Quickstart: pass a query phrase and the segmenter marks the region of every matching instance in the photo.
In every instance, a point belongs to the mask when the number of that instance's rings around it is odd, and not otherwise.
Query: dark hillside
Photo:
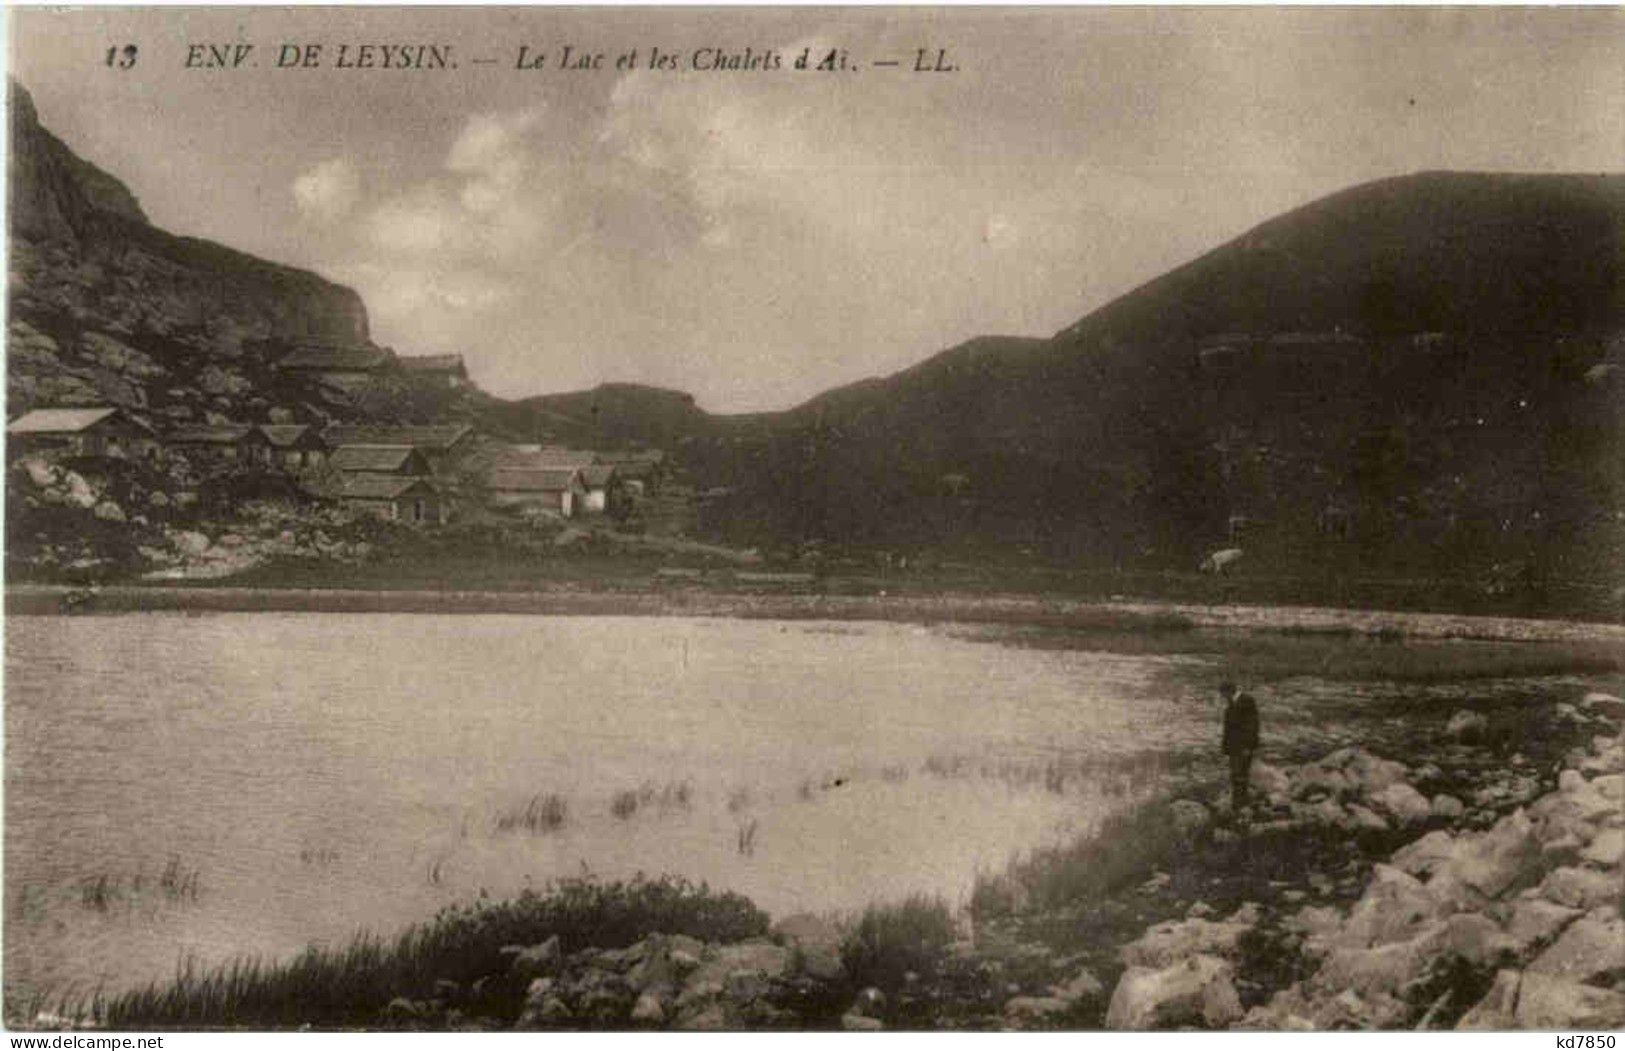
[[[902,373],[831,392],[778,417],[758,418],[696,443],[689,456],[704,484],[730,486],[734,496],[713,509],[711,524],[740,537],[782,534],[840,542],[964,546],[991,558],[1025,553],[1073,564],[1190,570],[1207,550],[1243,545],[1251,572],[1505,576],[1534,592],[1546,578],[1618,577],[1619,511],[1625,507],[1620,375],[1625,327],[1625,177],[1424,174],[1360,186],[1289,213],[1105,306],[1049,340],[978,338]]]

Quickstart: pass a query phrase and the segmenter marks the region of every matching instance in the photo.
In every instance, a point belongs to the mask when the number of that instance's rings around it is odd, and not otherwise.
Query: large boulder
[[[1518,994],[1514,1022],[1517,1028],[1543,1030],[1590,1029],[1618,1029],[1625,1026],[1625,993],[1589,986],[1565,978],[1525,971]]]
[[[1404,783],[1408,772],[1403,764],[1382,758],[1356,747],[1343,766],[1344,773],[1357,787],[1360,793],[1374,799],[1391,786]]]
[[[1533,824],[1523,811],[1519,810],[1497,822],[1493,827],[1476,835],[1460,837],[1454,855],[1440,870],[1436,878],[1459,884],[1489,898],[1536,883],[1544,873],[1539,842],[1535,837]]]
[[[1451,833],[1441,830],[1435,830],[1397,850],[1390,859],[1393,867],[1412,876],[1425,877],[1449,861],[1457,849],[1457,845]]]
[[[1430,808],[1434,817],[1449,820],[1459,819],[1465,812],[1465,806],[1462,801],[1453,795],[1441,793],[1435,795],[1430,802]]]
[[[1590,715],[1601,716],[1618,721],[1625,721],[1625,700],[1605,693],[1597,692],[1590,692],[1583,697],[1580,703],[1581,710]]]
[[[1511,906],[1504,929],[1516,946],[1520,955],[1527,952],[1532,946],[1549,941],[1583,913],[1578,910],[1537,897],[1517,899]]]
[[[1607,906],[1593,910],[1570,924],[1556,941],[1527,966],[1528,973],[1556,975],[1584,982],[1595,980],[1614,973],[1625,973],[1625,921],[1615,907]]]
[[[1408,783],[1401,780],[1389,783],[1370,797],[1377,806],[1403,823],[1420,823],[1432,816],[1432,807],[1429,800]]]
[[[1198,1025],[1216,1029],[1225,1027],[1243,1017],[1232,968],[1226,961],[1210,956],[1199,955],[1162,969],[1131,967],[1123,974],[1111,998],[1105,1021],[1106,1029],[1141,1031]]]
[[[181,530],[170,534],[169,539],[173,546],[181,553],[188,556],[197,556],[202,554],[210,548],[212,542],[208,536],[200,532]]]
[[[1581,859],[1595,865],[1612,868],[1618,868],[1625,855],[1625,829],[1617,828],[1608,828],[1599,832],[1591,842],[1580,854]]]
[[[504,946],[500,952],[511,957],[509,970],[517,979],[527,981],[540,977],[556,974],[564,960],[560,940],[556,934],[540,943],[529,946]]]
[[[1366,948],[1409,940],[1438,919],[1441,912],[1440,904],[1419,880],[1394,866],[1375,864],[1372,878],[1361,898],[1352,909],[1337,938],[1340,947]]]
[[[1138,939],[1124,946],[1120,954],[1124,963],[1129,966],[1154,969],[1166,967],[1195,955],[1231,956],[1236,952],[1241,938],[1251,927],[1245,923],[1215,922],[1199,918],[1171,920],[1152,926]]]
[[[109,500],[104,500],[94,505],[93,514],[97,519],[113,523],[124,523],[128,520],[125,512],[116,502]]]
[[[1619,874],[1569,866],[1564,866],[1553,870],[1540,885],[1540,895],[1548,900],[1569,907],[1588,911],[1605,905],[1618,905],[1622,892]]]
[[[686,1015],[720,998],[750,999],[788,972],[792,957],[790,950],[764,941],[751,941],[717,947],[685,978],[676,1000],[676,1007]]]
[[[65,487],[68,504],[87,510],[96,506],[99,498],[95,490],[83,476],[73,470],[64,470],[60,477],[61,484]]]
[[[1435,960],[1446,931],[1446,923],[1435,920],[1410,940],[1389,943],[1370,948],[1357,948],[1344,945],[1332,949],[1312,979],[1313,987],[1329,996],[1348,989],[1364,997],[1395,996],[1424,977]]]

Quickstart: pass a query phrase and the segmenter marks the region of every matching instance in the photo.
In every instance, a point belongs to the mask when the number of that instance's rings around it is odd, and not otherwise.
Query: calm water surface
[[[1136,771],[1136,759],[1211,743],[1213,711],[1180,672],[1190,659],[1017,649],[912,625],[682,619],[310,614],[145,615],[82,618],[18,617],[6,623],[5,965],[9,987],[126,986],[170,975],[187,959],[206,964],[242,955],[288,956],[310,942],[340,942],[362,927],[388,933],[483,891],[502,897],[560,875],[674,872],[746,893],[773,914],[848,909],[921,890],[962,901],[978,870],[999,870],[1013,854],[1077,831],[1156,786]],[[546,832],[500,829],[535,797],[563,799],[564,824]]]

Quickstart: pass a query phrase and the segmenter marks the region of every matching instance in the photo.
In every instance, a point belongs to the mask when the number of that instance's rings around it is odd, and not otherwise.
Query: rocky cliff
[[[198,357],[198,365],[230,362],[267,345],[286,345],[306,341],[354,343],[368,340],[367,312],[358,294],[315,274],[262,260],[203,240],[174,236],[150,224],[133,194],[118,179],[79,157],[42,125],[28,91],[13,82],[8,167],[11,234],[10,301],[12,316],[43,332],[75,338],[84,333],[97,333],[126,342],[171,344],[168,355],[158,346],[159,356]]]

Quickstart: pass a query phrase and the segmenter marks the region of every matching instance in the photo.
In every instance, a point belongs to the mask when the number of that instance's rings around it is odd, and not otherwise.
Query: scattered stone
[[[1589,715],[1600,715],[1614,720],[1625,721],[1625,700],[1605,693],[1597,692],[1589,692],[1580,701],[1580,708]]]
[[[1430,803],[1430,809],[1433,816],[1441,819],[1452,820],[1459,818],[1465,813],[1465,804],[1455,796],[1441,793],[1434,796]]]
[[[182,530],[170,534],[169,539],[173,546],[184,555],[193,556],[201,555],[209,549],[211,542],[208,536],[199,532]]]
[[[1014,1022],[1035,1022],[1051,1016],[1063,1014],[1073,1007],[1072,1002],[1053,997],[1017,996],[1007,1002],[1004,1009],[1005,1019]]]
[[[1380,815],[1365,807],[1351,802],[1347,808],[1346,826],[1352,830],[1365,831],[1388,831],[1390,826]]]
[[[99,520],[117,523],[123,523],[127,521],[127,517],[123,509],[116,503],[110,500],[103,500],[95,505],[93,511],[94,516]]]
[[[1465,710],[1458,710],[1449,719],[1445,731],[1447,736],[1454,740],[1471,743],[1481,741],[1488,731],[1488,720],[1481,714]]]
[[[879,1031],[885,1028],[881,1021],[864,1015],[848,1013],[842,1016],[841,1023],[842,1029],[848,1031]]]
[[[522,980],[556,973],[562,962],[562,952],[558,936],[554,935],[543,942],[532,946],[504,946],[500,951],[505,955],[511,955],[510,973]]]
[[[1088,969],[1083,969],[1066,982],[1050,987],[1053,996],[1070,1004],[1098,998],[1104,995],[1105,989],[1100,980]]]
[[[650,992],[644,992],[638,997],[630,1015],[630,1020],[635,1023],[650,1025],[658,1025],[665,1021],[666,1011],[659,998]]]

